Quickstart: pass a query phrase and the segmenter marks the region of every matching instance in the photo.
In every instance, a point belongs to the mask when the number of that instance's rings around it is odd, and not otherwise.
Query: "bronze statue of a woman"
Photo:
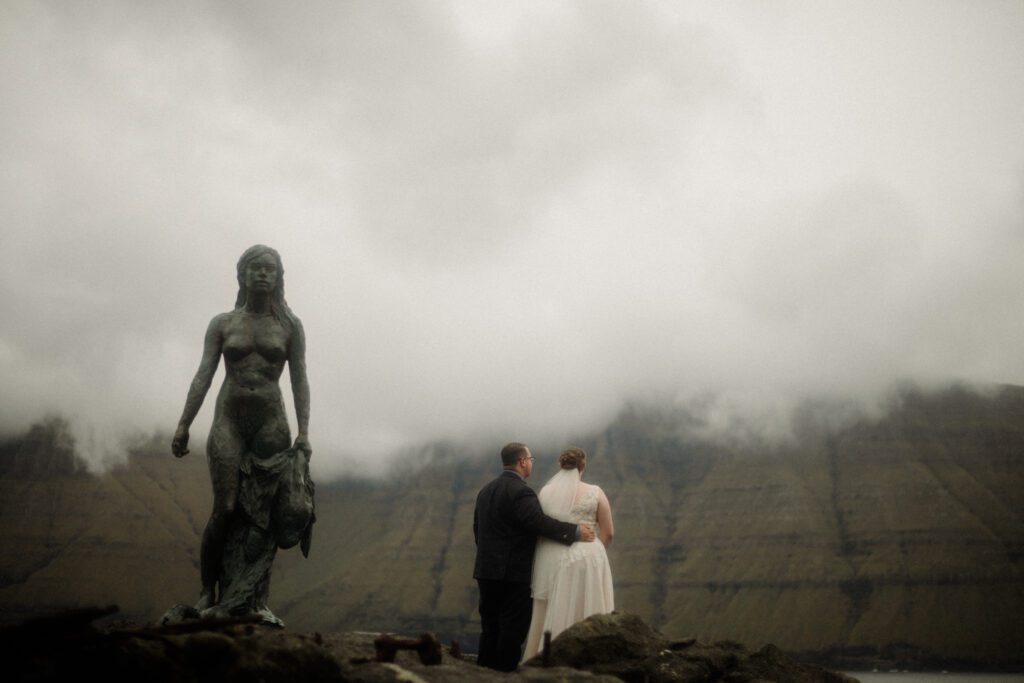
[[[313,488],[307,469],[312,450],[307,437],[310,397],[305,360],[305,339],[302,325],[284,299],[284,270],[278,252],[258,244],[245,251],[237,263],[238,296],[233,310],[213,317],[206,332],[202,360],[189,389],[184,409],[172,442],[172,453],[180,458],[188,453],[189,428],[202,404],[223,354],[227,374],[217,397],[215,412],[207,443],[207,453],[214,497],[213,510],[204,532],[201,549],[201,594],[195,609],[214,615],[259,613],[270,623],[281,623],[266,607],[270,565],[277,548],[286,548],[301,542],[304,555],[308,552],[313,519]],[[290,433],[278,380],[288,364],[299,433],[290,448]]]

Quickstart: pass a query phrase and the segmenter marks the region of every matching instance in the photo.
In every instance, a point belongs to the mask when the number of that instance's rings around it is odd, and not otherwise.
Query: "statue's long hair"
[[[290,330],[294,329],[297,319],[285,300],[285,287],[283,263],[279,254],[274,248],[258,244],[247,249],[240,257],[237,264],[237,279],[239,287],[234,310],[241,310],[245,306],[248,294],[245,282],[245,272],[248,265],[251,261],[265,254],[270,254],[274,258],[277,268],[277,277],[276,286],[270,296],[270,314],[283,325]]]

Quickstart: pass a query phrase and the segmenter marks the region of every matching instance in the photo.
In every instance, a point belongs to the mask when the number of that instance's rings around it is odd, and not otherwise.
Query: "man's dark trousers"
[[[501,671],[514,671],[518,665],[522,645],[526,638],[531,623],[532,601],[530,584],[497,580],[477,579],[480,595],[479,608],[482,630],[479,642],[478,664]]]

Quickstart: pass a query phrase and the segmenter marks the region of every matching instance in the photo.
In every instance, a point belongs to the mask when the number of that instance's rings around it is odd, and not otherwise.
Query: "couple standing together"
[[[481,626],[478,664],[503,671],[512,671],[522,661],[539,653],[544,630],[555,636],[572,624],[594,614],[611,612],[614,608],[612,579],[605,548],[613,537],[612,513],[607,498],[601,488],[581,482],[587,455],[579,448],[567,448],[559,457],[560,468],[537,495],[526,482],[533,470],[534,457],[523,443],[510,443],[501,450],[503,472],[477,494],[473,528],[477,549],[474,574],[479,586]]]

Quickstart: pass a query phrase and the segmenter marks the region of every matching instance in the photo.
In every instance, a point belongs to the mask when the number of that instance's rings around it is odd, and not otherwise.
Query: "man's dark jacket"
[[[570,546],[575,540],[577,528],[575,524],[558,521],[544,514],[536,494],[516,472],[505,470],[478,493],[474,517],[474,535],[477,547],[473,579],[495,580],[530,583],[537,535],[542,536]]]

